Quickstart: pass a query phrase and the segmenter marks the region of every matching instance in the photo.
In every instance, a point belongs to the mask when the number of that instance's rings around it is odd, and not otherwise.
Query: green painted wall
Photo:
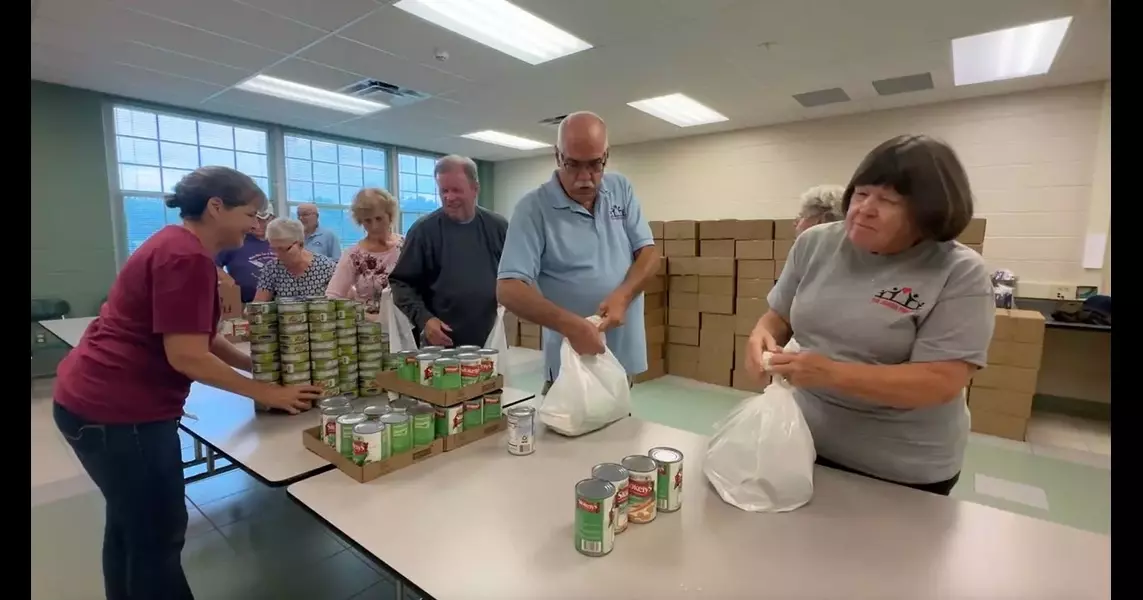
[[[98,93],[33,81],[31,85],[31,275],[32,297],[58,297],[70,302],[73,316],[95,315],[116,274],[116,269],[103,120],[104,96]]]
[[[478,205],[488,210],[494,210],[494,170],[492,162],[482,161],[477,161],[478,171],[478,176],[480,184],[480,192],[477,200]]]

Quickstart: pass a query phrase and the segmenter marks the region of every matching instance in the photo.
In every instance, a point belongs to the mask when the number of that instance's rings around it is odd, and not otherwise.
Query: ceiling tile
[[[325,127],[335,123],[355,119],[354,115],[249,92],[237,89],[230,89],[202,104],[203,108],[233,114],[237,111],[241,111],[241,116],[266,122],[272,122],[315,128]]]
[[[300,54],[301,58],[326,65],[336,67],[366,77],[379,79],[395,85],[434,95],[464,88],[468,82],[455,76],[422,66],[395,55],[346,39],[334,36],[324,40]]]
[[[254,7],[229,0],[195,0],[191,2],[184,0],[112,0],[118,5],[143,14],[165,19],[283,53],[293,53],[320,39],[327,32],[273,14]]]
[[[334,31],[380,8],[381,4],[374,0],[328,0],[324,1],[308,0],[236,0],[237,2],[258,8],[277,15],[328,31]]]
[[[263,73],[267,75],[331,91],[337,90],[363,79],[360,75],[298,58],[290,58],[278,64]]]

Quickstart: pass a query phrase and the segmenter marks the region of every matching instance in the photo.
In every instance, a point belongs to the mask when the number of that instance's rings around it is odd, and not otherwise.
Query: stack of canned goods
[[[476,429],[487,423],[491,423],[501,418],[502,392],[496,391],[476,397],[455,405],[446,407],[438,406],[433,407],[435,412],[435,437],[444,438],[467,431]]]
[[[304,338],[308,344],[309,354],[310,382],[322,388],[325,396],[330,397],[338,395],[341,391],[339,387],[338,376],[337,348],[334,301],[324,297],[313,297],[302,300],[306,318]]]
[[[402,397],[391,403],[380,403],[364,407],[362,411],[355,411],[351,404],[352,398],[346,394],[321,400],[321,431],[324,442],[345,457],[360,465],[377,462],[411,450],[416,447],[429,446],[434,440],[434,411],[432,406],[411,398]]]
[[[311,361],[307,306],[306,300],[301,298],[282,298],[277,301],[279,332],[279,346],[282,375],[281,380],[284,385],[311,384]]]
[[[358,371],[357,376],[362,395],[373,397],[381,395],[382,391],[376,380],[376,374],[384,368],[385,358],[389,347],[388,338],[380,323],[363,320],[359,320],[356,325],[356,344],[358,363]]]
[[[277,305],[272,302],[253,302],[244,306],[244,313],[249,324],[250,354],[252,361],[252,375],[255,380],[272,383],[280,382],[281,371]]]
[[[498,375],[499,350],[468,346],[462,346],[452,349],[433,346],[427,346],[419,350],[399,352],[394,358],[394,365],[401,379],[442,390],[453,390],[492,379]]]
[[[683,453],[673,448],[658,447],[650,449],[646,455],[631,455],[616,463],[603,463],[594,467],[589,478],[576,483],[575,541],[576,551],[589,556],[603,556],[611,552],[616,535],[626,530],[629,524],[645,524],[654,521],[659,512],[675,512],[681,508],[683,475]]]

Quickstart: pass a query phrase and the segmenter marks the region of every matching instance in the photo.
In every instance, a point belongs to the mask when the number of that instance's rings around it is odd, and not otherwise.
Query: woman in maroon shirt
[[[309,408],[321,391],[313,386],[281,386],[253,381],[233,369],[251,370],[250,358],[216,333],[221,315],[215,257],[221,250],[239,247],[268,200],[248,176],[226,167],[203,167],[185,176],[166,200],[167,207],[178,208],[184,224],[164,227],[138,248],[125,263],[110,291],[109,298],[77,346],[59,365],[53,405],[55,422],[106,499],[106,520],[102,559],[107,600],[179,600],[193,598],[180,561],[187,522],[178,424],[192,381],[202,382],[292,413]]]

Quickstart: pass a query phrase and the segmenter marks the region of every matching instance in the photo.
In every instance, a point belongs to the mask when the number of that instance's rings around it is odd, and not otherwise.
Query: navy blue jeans
[[[180,563],[188,519],[184,497],[185,491],[182,469],[181,447],[176,420],[130,425],[106,425],[87,421],[54,403],[53,412],[55,423],[73,449],[87,473],[102,492],[106,502],[106,519],[102,555],[105,593],[108,600],[186,600],[194,599]]]

